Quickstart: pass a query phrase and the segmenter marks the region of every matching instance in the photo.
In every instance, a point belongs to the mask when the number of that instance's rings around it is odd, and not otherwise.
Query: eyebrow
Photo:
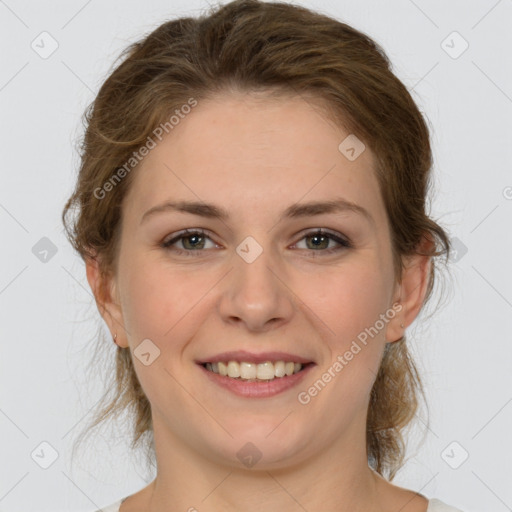
[[[369,212],[364,207],[343,198],[336,198],[326,201],[316,201],[305,203],[296,203],[289,206],[281,215],[279,221],[288,218],[292,219],[331,213],[346,212],[350,212],[358,214],[362,216],[370,223],[375,225],[374,219]],[[152,207],[143,214],[140,224],[155,214],[170,211],[182,212],[213,219],[218,219],[222,221],[228,221],[230,216],[226,209],[219,206],[207,203],[194,201],[167,201],[165,203]]]

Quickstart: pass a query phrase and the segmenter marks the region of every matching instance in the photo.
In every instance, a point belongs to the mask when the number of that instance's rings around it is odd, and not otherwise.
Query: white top
[[[437,499],[430,499],[429,502],[428,507],[426,512],[462,512],[461,510],[448,505],[441,501]],[[99,510],[94,512],[119,512],[120,506],[121,504],[128,496],[122,499],[121,499],[114,503]]]

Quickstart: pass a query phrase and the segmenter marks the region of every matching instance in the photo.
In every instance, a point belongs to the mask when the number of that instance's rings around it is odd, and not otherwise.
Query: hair
[[[123,199],[130,187],[137,165],[127,171],[125,163],[149,141],[157,126],[165,126],[170,133],[169,118],[193,98],[199,102],[226,92],[296,95],[316,99],[324,106],[324,113],[362,140],[375,156],[375,170],[390,226],[395,280],[401,281],[404,255],[428,254],[430,263],[429,281],[422,309],[432,294],[439,255],[449,257],[450,243],[446,231],[426,212],[426,199],[430,189],[433,160],[426,122],[407,89],[391,70],[391,64],[381,47],[365,34],[340,21],[293,4],[252,0],[235,0],[196,18],[188,17],[166,21],[140,40],[129,45],[120,55],[121,61],[104,82],[82,117],[85,131],[80,148],[81,162],[75,187],[61,214],[68,240],[83,259],[97,258],[102,276],[115,274],[119,243]],[[372,469],[391,480],[404,462],[405,448],[403,430],[415,416],[423,386],[404,335],[400,340],[387,344],[370,396],[366,429],[368,463]],[[151,408],[135,372],[130,351],[118,347],[112,381],[91,427],[130,409],[133,432],[132,449],[146,440],[148,458],[154,457]],[[66,220],[70,209],[76,211],[72,221]],[[98,338],[102,353],[107,342]],[[117,171],[122,179],[111,181]],[[120,175],[119,170],[123,164],[126,172]]]

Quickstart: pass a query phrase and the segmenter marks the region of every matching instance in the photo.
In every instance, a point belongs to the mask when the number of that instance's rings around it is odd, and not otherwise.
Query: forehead
[[[328,119],[320,103],[304,97],[286,97],[274,98],[245,94],[227,94],[199,102],[161,141],[155,140],[156,145],[134,171],[135,175],[126,203],[128,207],[140,217],[147,209],[162,201],[173,199],[201,200],[221,204],[243,215],[242,210],[263,212],[274,215],[283,203],[289,204],[298,202],[303,198],[308,201],[342,196],[348,200],[363,205],[375,216],[379,215],[378,208],[383,207],[374,170],[374,158],[368,147],[354,160],[350,160],[339,149],[340,144],[351,134]]]

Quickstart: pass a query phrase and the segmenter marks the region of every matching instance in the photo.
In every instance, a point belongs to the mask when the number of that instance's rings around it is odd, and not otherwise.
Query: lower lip
[[[298,373],[282,377],[277,377],[270,381],[250,382],[221,375],[208,370],[199,364],[200,368],[212,382],[226,389],[239,396],[250,398],[264,398],[271,397],[288,390],[300,383],[315,365],[310,363]]]

